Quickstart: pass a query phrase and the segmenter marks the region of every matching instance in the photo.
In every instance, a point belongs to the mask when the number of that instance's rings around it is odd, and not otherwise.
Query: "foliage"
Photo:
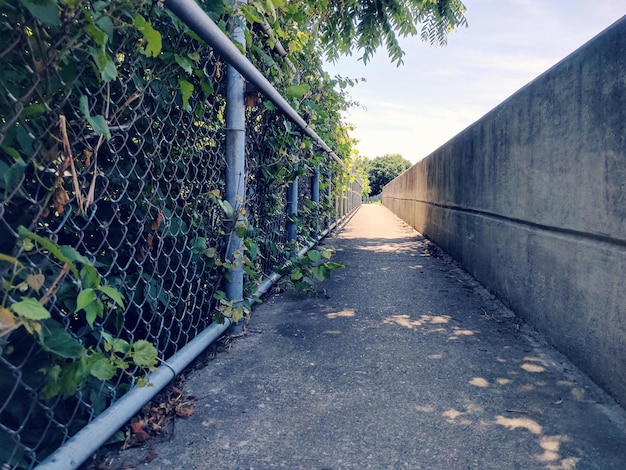
[[[377,157],[371,160],[367,161],[366,165],[367,169],[368,177],[372,195],[380,194],[385,185],[410,167],[411,163],[399,154],[385,154],[387,155]]]
[[[460,0],[435,0],[431,1],[415,0],[326,0],[322,1],[308,0],[301,4],[302,14],[309,23],[309,28],[303,28],[303,31],[311,31],[311,36],[315,37],[321,49],[331,61],[342,55],[351,55],[355,51],[366,64],[377,49],[384,46],[391,61],[400,65],[404,54],[398,40],[403,37],[420,35],[421,39],[435,45],[442,45],[446,43],[448,33],[467,24],[464,15],[465,7]]]
[[[370,160],[366,157],[357,154],[352,158],[351,164],[353,171],[357,174],[361,181],[362,191],[362,197],[365,198],[371,195],[371,189],[368,170]]]
[[[114,287],[102,283],[101,277],[92,263],[69,246],[60,246],[20,226],[21,252],[30,252],[30,258],[40,256],[46,261],[39,265],[45,268],[40,271],[25,265],[16,257],[0,253],[0,261],[11,265],[8,278],[2,280],[4,294],[0,308],[0,339],[3,348],[13,361],[19,360],[15,357],[16,346],[11,341],[12,334],[23,327],[50,357],[50,363],[38,371],[46,376],[41,394],[48,399],[61,393],[67,396],[73,395],[90,374],[102,381],[111,380],[118,372],[133,375],[131,366],[150,371],[157,363],[157,352],[153,345],[143,339],[132,343],[116,337],[104,329],[103,325],[110,321],[118,308],[124,308],[123,296]],[[45,305],[58,294],[63,306],[64,319],[55,319]],[[13,302],[9,296],[10,291],[19,291],[20,300]],[[68,288],[66,276],[71,276],[73,289]],[[71,318],[69,328],[64,328],[63,321]],[[40,293],[49,282],[49,286],[44,293]],[[59,292],[65,281],[66,288]]]
[[[317,291],[315,285],[315,281],[323,281],[329,278],[332,271],[338,270],[343,268],[346,264],[331,262],[332,250],[320,247],[317,249],[312,249],[308,251],[302,257],[296,256],[292,257],[289,262],[277,269],[278,274],[289,275],[288,279],[295,288],[297,292],[306,293],[312,295],[317,295]]]

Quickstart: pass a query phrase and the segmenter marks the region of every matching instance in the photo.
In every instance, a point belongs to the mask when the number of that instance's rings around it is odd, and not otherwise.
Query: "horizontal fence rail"
[[[338,220],[360,206],[361,186],[336,153],[319,137],[267,80],[263,63],[252,64],[196,3],[166,0],[167,9],[148,5],[132,13],[134,28],[118,28],[107,20],[114,10],[75,10],[76,17],[35,15],[20,2],[7,10],[0,20],[0,33],[7,39],[0,48],[0,126],[0,267],[2,302],[0,306],[0,465],[2,469],[76,468],[236,319],[243,299],[263,292],[278,276],[273,271],[316,242]],[[255,84],[275,108],[257,102],[245,107],[245,170],[235,203],[228,202],[227,116],[227,63]],[[224,294],[237,266],[244,266],[241,298]],[[161,33],[161,52],[153,54],[151,28]],[[235,236],[241,240],[241,249],[228,255]],[[85,31],[94,48],[79,41]],[[106,31],[118,41],[110,42],[97,31]]]

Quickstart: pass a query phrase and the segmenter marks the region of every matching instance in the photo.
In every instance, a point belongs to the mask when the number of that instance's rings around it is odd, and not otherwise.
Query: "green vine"
[[[151,343],[142,339],[131,343],[115,336],[97,324],[124,306],[120,292],[111,286],[102,283],[101,277],[92,263],[69,246],[62,246],[20,227],[20,245],[18,252],[44,256],[50,268],[48,276],[20,262],[18,257],[0,254],[0,262],[10,263],[9,277],[1,280],[4,293],[0,307],[0,344],[9,358],[16,362],[16,349],[12,342],[12,337],[21,327],[34,339],[49,356],[50,362],[38,370],[44,376],[41,396],[48,400],[60,394],[71,396],[83,385],[90,375],[102,381],[112,380],[119,372],[131,376],[139,386],[146,384],[146,375],[157,364],[157,351]],[[75,327],[68,329],[46,308],[46,304],[58,294],[58,290],[69,282],[65,277],[70,277],[76,293],[73,297],[74,310],[64,310],[65,318]],[[19,292],[20,301],[11,302],[9,294]],[[50,285],[46,288],[46,281],[52,278]],[[77,327],[86,323],[87,327]]]

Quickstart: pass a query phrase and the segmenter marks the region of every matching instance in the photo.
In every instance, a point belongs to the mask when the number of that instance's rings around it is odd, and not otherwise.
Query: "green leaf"
[[[110,139],[111,137],[110,131],[103,115],[97,115],[87,119],[89,123],[93,129],[96,133]]]
[[[61,367],[57,365],[52,367],[48,372],[48,376],[50,380],[42,390],[42,396],[47,399],[52,398],[61,393],[67,396],[72,396],[83,383],[89,374],[86,364],[81,361],[76,361],[69,364],[65,364]]]
[[[318,262],[321,258],[322,256],[320,252],[316,250],[311,250],[307,252],[307,256],[309,260],[310,260],[313,262]]]
[[[147,21],[137,12],[134,17],[134,25],[142,34],[146,42],[146,45],[144,51],[147,57],[156,57],[160,54],[162,47],[162,38],[160,33],[155,29],[153,27],[150,22]]]
[[[38,20],[45,25],[50,26],[60,26],[60,16],[56,0],[20,0],[20,3]]]
[[[276,106],[270,101],[269,100],[265,100],[264,99],[263,104],[266,110],[272,111],[276,110]]]
[[[27,163],[18,156],[18,159],[9,169],[4,176],[5,184],[5,188],[7,192],[12,192],[20,184],[24,174],[27,167]]]
[[[15,149],[11,147],[5,146],[0,146],[0,149],[10,156],[16,161],[21,160],[21,156],[19,152]]]
[[[302,83],[304,84],[298,84],[292,85],[287,88],[285,92],[288,98],[293,99],[301,99],[310,89],[309,85]]]
[[[228,218],[232,218],[234,213],[234,209],[230,202],[226,200],[218,200],[217,202],[220,206]]]
[[[96,319],[103,316],[104,311],[104,307],[102,301],[97,298],[93,302],[85,306],[84,310],[86,314],[86,319],[91,329],[92,329]]]
[[[106,82],[111,82],[117,78],[117,69],[113,60],[107,55],[104,65],[101,69],[101,75],[102,79]],[[108,137],[106,138],[110,138],[110,134],[108,135],[104,132],[100,133]],[[101,118],[104,122],[104,119],[99,115],[93,118]],[[108,126],[107,131],[108,133]]]
[[[50,312],[34,298],[26,297],[22,297],[22,300],[11,305],[10,309],[20,317],[29,320],[43,320],[51,317]]]
[[[46,111],[45,105],[42,103],[34,103],[24,108],[20,116],[23,118],[38,116],[45,113]]]
[[[345,264],[343,263],[327,262],[323,265],[326,269],[331,270],[336,270],[343,269],[345,266]]]
[[[118,290],[111,286],[105,285],[99,287],[98,290],[102,292],[107,296],[113,300],[116,304],[122,308],[124,308],[123,298]]]
[[[132,345],[131,356],[133,361],[137,366],[150,368],[154,367],[157,363],[157,356],[158,354],[156,348],[149,342],[145,340],[139,340]]]
[[[90,374],[98,379],[102,381],[106,381],[112,379],[117,372],[117,368],[111,362],[111,361],[99,353],[93,353],[89,358],[87,362],[88,369]]]
[[[88,306],[92,304],[97,299],[96,293],[93,288],[88,288],[80,291],[77,297],[77,303],[76,307],[75,312],[85,309],[86,310]]]
[[[183,79],[178,80],[180,90],[181,92],[183,108],[191,112],[191,106],[190,108],[189,100],[194,90],[193,84]]]
[[[250,259],[255,260],[261,255],[261,251],[259,246],[256,242],[250,241],[249,240],[246,244],[249,254]]]
[[[43,327],[39,336],[44,349],[53,354],[62,358],[69,359],[78,359],[82,357],[84,353],[84,347],[78,340],[69,333],[56,321],[51,319],[43,322]]]
[[[79,106],[81,111],[92,128],[97,134],[104,136],[108,139],[112,138],[111,137],[110,131],[106,122],[102,115],[92,116],[91,117],[88,103],[88,99],[85,95],[81,95],[79,102]]]
[[[96,20],[96,24],[101,30],[105,32],[109,40],[113,38],[114,32],[114,25],[112,20],[109,16],[103,15]],[[78,0],[76,1],[82,1]]]
[[[193,71],[193,65],[192,61],[187,58],[184,57],[177,54],[175,54],[175,60],[181,67],[186,73],[191,74]]]
[[[101,334],[105,341],[104,350],[108,352],[112,350],[115,353],[119,353],[126,354],[130,351],[131,347],[130,343],[123,339],[114,337],[109,333],[102,331]]]
[[[292,281],[295,281],[300,280],[304,277],[302,272],[300,268],[297,268],[292,272],[290,277]]]
[[[205,94],[209,95],[213,94],[215,90],[213,85],[211,81],[208,77],[204,77],[206,78],[201,82],[201,88],[202,90]]]
[[[97,49],[91,48],[90,52],[95,63],[99,70],[101,75],[101,79],[106,82],[111,82],[117,78],[117,69],[113,60],[109,54],[107,54],[104,48]]]
[[[247,231],[247,226],[245,225],[240,224],[235,227],[235,232],[236,236],[243,239]]]
[[[108,35],[94,24],[93,24],[86,27],[85,30],[93,39],[97,45],[101,46],[105,46],[108,41]]]
[[[320,281],[323,281],[327,279],[330,275],[330,273],[327,268],[323,265],[319,266],[315,266],[311,268],[311,272],[313,273],[314,277]]]
[[[101,277],[96,268],[89,264],[83,264],[80,273],[81,279],[86,287],[96,288],[100,287],[100,283]]]

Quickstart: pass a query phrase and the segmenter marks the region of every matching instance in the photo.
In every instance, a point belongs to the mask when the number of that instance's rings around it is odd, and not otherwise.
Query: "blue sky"
[[[412,163],[422,159],[518,90],[626,14],[626,4],[621,0],[464,0],[469,27],[452,34],[446,47],[432,47],[416,38],[404,39],[402,44],[406,54],[403,66],[391,65],[384,51],[380,51],[367,66],[352,56],[326,68],[331,73],[346,77],[367,79],[351,89],[350,95],[362,105],[350,111],[345,120],[357,128],[350,134],[359,141],[357,147],[360,154],[372,158],[390,153],[399,153]]]

